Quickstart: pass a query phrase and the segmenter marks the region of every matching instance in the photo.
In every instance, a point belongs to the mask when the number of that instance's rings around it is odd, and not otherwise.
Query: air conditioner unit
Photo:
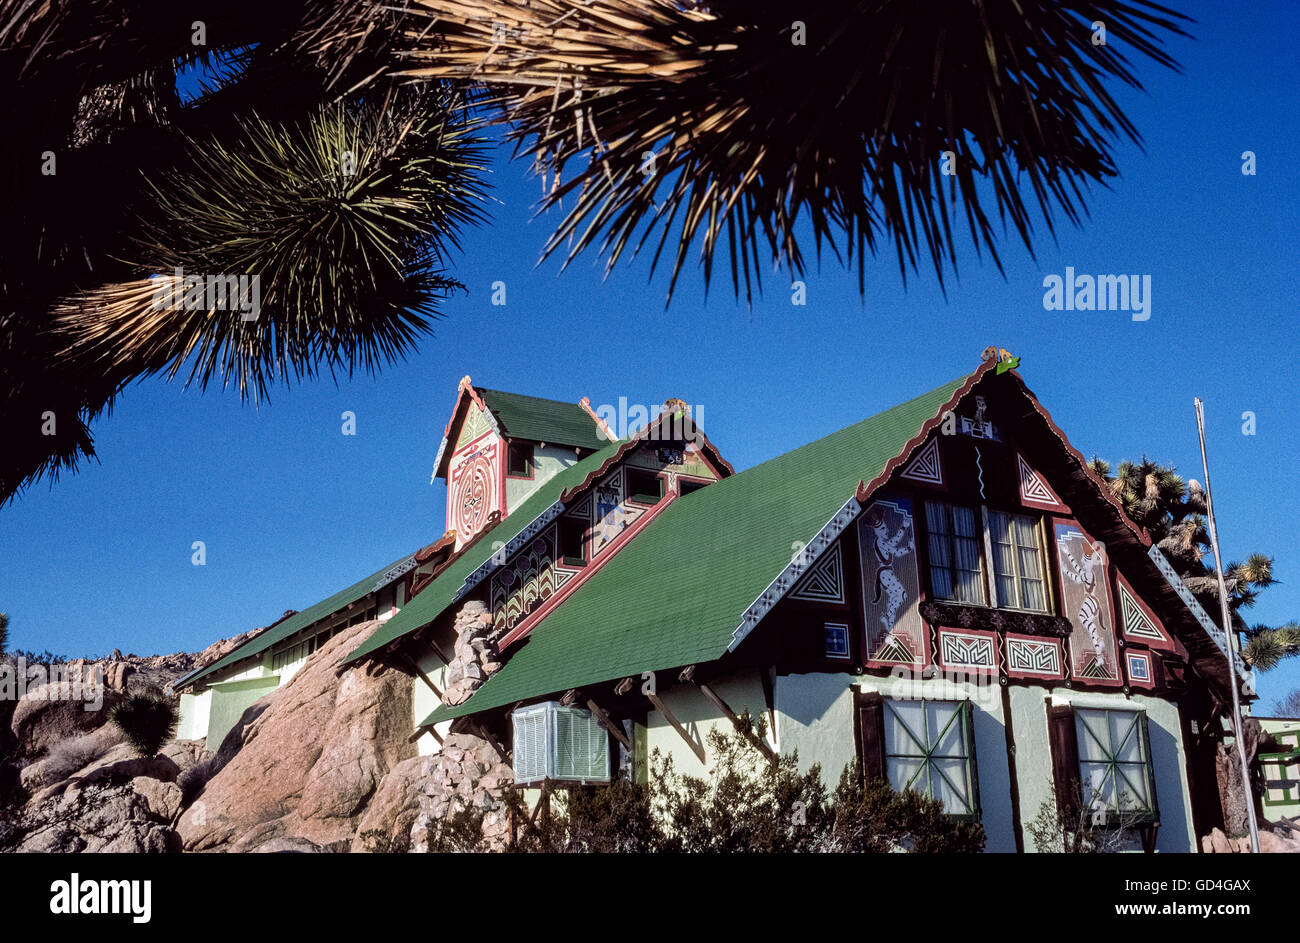
[[[513,752],[515,779],[519,784],[539,782],[545,779],[585,783],[610,781],[609,735],[589,711],[551,701],[520,708],[513,712]]]

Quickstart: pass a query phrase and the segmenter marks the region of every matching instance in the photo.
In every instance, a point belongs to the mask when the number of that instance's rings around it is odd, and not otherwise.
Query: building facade
[[[1127,832],[1135,849],[1187,852],[1222,819],[1213,761],[1233,683],[1252,696],[1251,676],[1229,677],[1226,636],[1190,596],[1146,532],[1133,523],[1005,359],[994,352],[970,375],[739,474],[731,468],[677,400],[636,434],[618,441],[590,408],[479,390],[463,380],[434,470],[448,486],[448,531],[429,573],[347,661],[376,661],[418,676],[411,718],[423,753],[434,753],[452,727],[492,740],[513,760],[517,783],[604,782],[617,775],[648,777],[654,750],[671,755],[680,772],[707,770],[708,731],[737,727],[743,714],[765,721],[757,748],[769,754],[797,752],[802,767],[818,763],[832,785],[847,764],[941,800],[950,815],[983,822],[989,851],[1033,851],[1026,826],[1052,802]]]

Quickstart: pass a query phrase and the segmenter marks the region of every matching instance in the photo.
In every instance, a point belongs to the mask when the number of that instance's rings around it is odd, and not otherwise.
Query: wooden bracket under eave
[[[408,742],[416,742],[420,737],[426,733],[430,734],[440,746],[443,744],[443,739],[437,732],[433,725],[420,726],[408,739]]]
[[[664,717],[688,745],[702,763],[708,763],[703,745],[690,735],[675,715],[659,697],[656,693],[647,692],[647,696],[651,703]]]
[[[769,760],[774,763],[778,761],[779,757],[772,748],[762,741],[754,732],[752,723],[747,725],[713,689],[706,683],[696,681],[696,686],[704,696],[714,704],[732,723],[736,730]]]
[[[621,726],[617,723],[592,699],[588,698],[586,703],[588,708],[602,726],[621,743],[626,750],[630,753],[634,752],[632,743]]]
[[[418,676],[430,689],[438,698],[440,702],[444,700],[443,693],[422,669],[418,665],[411,657],[404,654],[401,657],[412,673]]]

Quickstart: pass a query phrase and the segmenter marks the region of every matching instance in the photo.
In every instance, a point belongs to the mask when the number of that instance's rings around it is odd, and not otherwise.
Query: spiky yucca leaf
[[[1277,628],[1257,626],[1247,632],[1247,640],[1242,650],[1243,658],[1254,667],[1262,671],[1269,671],[1276,667],[1283,659],[1300,654],[1300,625],[1294,622]]]
[[[443,273],[448,251],[456,246],[457,227],[480,219],[482,147],[460,102],[448,94],[407,91],[386,100],[325,107],[305,122],[283,126],[255,118],[241,123],[238,137],[192,140],[183,167],[152,182],[150,203],[140,208],[135,253],[141,277],[76,296],[58,308],[58,329],[69,337],[62,355],[68,365],[113,378],[163,371],[173,377],[185,369],[204,386],[214,378],[260,398],[274,380],[363,367],[367,372],[404,355],[438,310],[436,301],[460,285]],[[205,296],[198,311],[183,303],[187,277],[257,278],[261,304],[253,320],[243,308]]]
[[[575,196],[544,252],[566,250],[567,260],[591,246],[606,256],[608,265],[647,244],[671,258],[670,296],[691,246],[698,243],[707,283],[723,241],[735,290],[761,287],[761,269],[774,262],[798,272],[805,266],[805,237],[858,265],[859,290],[865,290],[864,255],[891,243],[904,275],[927,256],[941,280],[957,255],[954,229],[962,216],[975,248],[998,263],[999,228],[1012,227],[1030,248],[1036,209],[1050,231],[1058,217],[1080,221],[1085,187],[1114,175],[1113,143],[1140,137],[1109,92],[1112,84],[1140,88],[1128,55],[1177,68],[1161,46],[1187,19],[1147,0],[985,0],[979,3],[810,0],[796,6],[751,0],[418,0],[408,8],[429,13],[429,28],[410,30],[408,74],[486,83],[495,91],[519,142],[555,180],[544,195],[547,206]],[[1098,19],[1106,24],[1106,44],[1093,42]],[[566,179],[570,161],[581,167]]]

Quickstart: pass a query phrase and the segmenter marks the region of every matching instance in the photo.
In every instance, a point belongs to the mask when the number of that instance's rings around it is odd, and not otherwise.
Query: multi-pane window
[[[979,807],[971,707],[970,701],[902,700],[887,698],[883,701],[884,771],[894,789],[901,792],[909,789],[941,801],[948,814],[978,817]]]
[[[1138,822],[1153,819],[1156,815],[1154,779],[1146,717],[1143,712],[1076,708],[1074,717],[1080,779],[1085,807],[1095,816]]]
[[[1048,610],[1043,552],[1038,529],[1032,517],[995,511],[987,511],[992,553],[992,569],[996,584],[997,606],[1043,612]]]
[[[932,590],[937,598],[958,602],[982,605],[986,603],[983,574],[982,529],[976,511],[967,507],[939,502],[929,501],[926,506],[930,574]]]

